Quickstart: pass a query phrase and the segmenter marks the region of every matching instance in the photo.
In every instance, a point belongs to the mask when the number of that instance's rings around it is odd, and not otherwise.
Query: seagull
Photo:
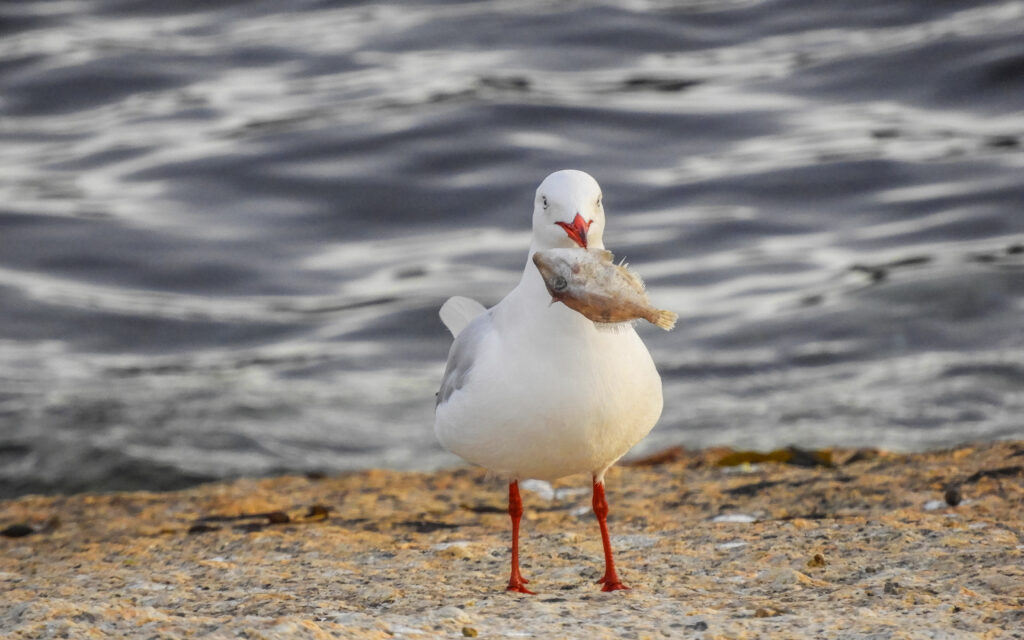
[[[617,576],[607,525],[608,506],[604,489],[605,472],[651,430],[661,415],[663,404],[661,380],[647,348],[629,323],[599,329],[591,320],[561,304],[554,304],[532,259],[534,252],[557,248],[602,248],[605,223],[601,188],[593,177],[579,170],[561,170],[547,176],[536,191],[532,221],[532,239],[523,274],[517,286],[490,310],[470,298],[452,297],[440,309],[441,319],[454,336],[436,403],[435,432],[441,444],[450,451],[509,480],[508,510],[512,527],[511,572],[507,590],[532,595],[519,568],[519,527],[523,509],[518,483],[522,479],[550,480],[587,472],[592,478],[592,507],[599,524],[605,562],[602,591],[629,589]]]

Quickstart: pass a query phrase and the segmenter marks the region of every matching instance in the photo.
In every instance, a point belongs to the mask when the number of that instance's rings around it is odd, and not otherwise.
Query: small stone
[[[449,558],[454,558],[471,559],[475,557],[476,552],[468,541],[459,541],[448,543],[442,543],[434,546],[433,549],[437,550],[441,556]]]
[[[326,519],[329,515],[329,508],[323,505],[316,504],[309,507],[308,511],[305,517],[308,519]]]
[[[478,632],[475,628],[467,626],[463,626],[461,630],[462,635],[465,637],[478,637]]]
[[[42,533],[53,531],[57,529],[61,526],[62,522],[59,516],[55,515],[46,520],[46,521],[43,525],[37,532]]]
[[[757,521],[756,517],[752,515],[739,513],[731,513],[727,514],[721,514],[712,518],[711,522],[718,523],[752,523]]]
[[[821,553],[817,553],[806,563],[808,568],[818,568],[826,566],[826,561],[824,557]]]
[[[437,609],[435,613],[442,620],[451,620],[460,623],[471,622],[470,618],[463,609],[452,605],[448,605]]]
[[[379,585],[374,585],[363,588],[360,592],[360,596],[363,601],[375,607],[383,606],[395,601],[398,597],[398,593],[392,588],[386,585],[381,584]]]
[[[521,481],[518,485],[524,490],[529,491],[534,493],[545,501],[552,501],[555,497],[555,492],[551,484],[546,481],[529,479]]]
[[[945,503],[951,506],[956,506],[960,504],[962,500],[962,495],[959,486],[954,485],[949,487],[948,487],[944,493]]]
[[[891,581],[886,581],[883,588],[884,593],[890,595],[895,595],[899,593],[899,583]]]

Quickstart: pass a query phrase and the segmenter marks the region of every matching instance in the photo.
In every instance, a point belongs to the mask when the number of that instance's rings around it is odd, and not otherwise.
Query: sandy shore
[[[0,503],[0,629],[10,638],[426,638],[430,637],[743,638],[1024,638],[1024,442],[1002,442],[913,455],[833,450],[829,456],[795,455],[783,462],[754,462],[725,450],[672,453],[644,465],[613,469],[608,478],[611,527],[622,579],[634,589],[605,595],[594,583],[603,570],[598,529],[589,508],[589,478],[575,477],[558,483],[553,496],[543,485],[524,492],[523,568],[538,596],[507,594],[508,532],[504,484],[473,468],[425,474],[371,471],[324,478],[289,477],[210,484],[179,492],[30,497]]]

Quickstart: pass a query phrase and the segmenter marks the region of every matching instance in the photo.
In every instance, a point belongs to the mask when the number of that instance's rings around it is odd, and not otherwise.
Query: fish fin
[[[630,327],[634,326],[636,320],[628,320],[630,321],[612,323],[594,322],[593,324],[598,331],[610,333],[619,333]]]
[[[667,331],[673,329],[675,326],[678,318],[678,314],[667,310],[656,310],[656,318],[653,324]]]
[[[620,265],[620,270],[626,282],[637,292],[642,294],[646,291],[646,287],[641,277],[633,271],[623,264],[624,265]]]
[[[474,318],[486,311],[484,306],[475,300],[461,296],[455,296],[447,300],[440,308],[439,315],[442,321],[455,338]]]

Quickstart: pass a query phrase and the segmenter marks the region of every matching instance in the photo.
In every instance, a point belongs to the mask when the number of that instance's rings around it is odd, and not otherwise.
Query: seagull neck
[[[521,344],[517,340],[525,341],[533,348],[554,352],[565,349],[576,350],[580,348],[581,342],[588,343],[600,338],[593,322],[581,314],[560,303],[554,303],[532,258],[536,248],[531,247],[520,282],[493,310],[493,318],[496,325],[511,343]]]
[[[520,282],[516,289],[524,299],[531,301],[536,301],[546,305],[550,303],[551,297],[547,290],[539,271],[532,260],[534,253],[540,250],[531,245]]]
[[[502,306],[501,314],[504,320],[521,329],[535,326],[539,322],[544,323],[547,332],[557,325],[593,325],[581,315],[560,304],[553,304],[552,299],[537,268],[532,259],[534,253],[539,249],[531,246],[520,282],[506,298],[510,304]]]

